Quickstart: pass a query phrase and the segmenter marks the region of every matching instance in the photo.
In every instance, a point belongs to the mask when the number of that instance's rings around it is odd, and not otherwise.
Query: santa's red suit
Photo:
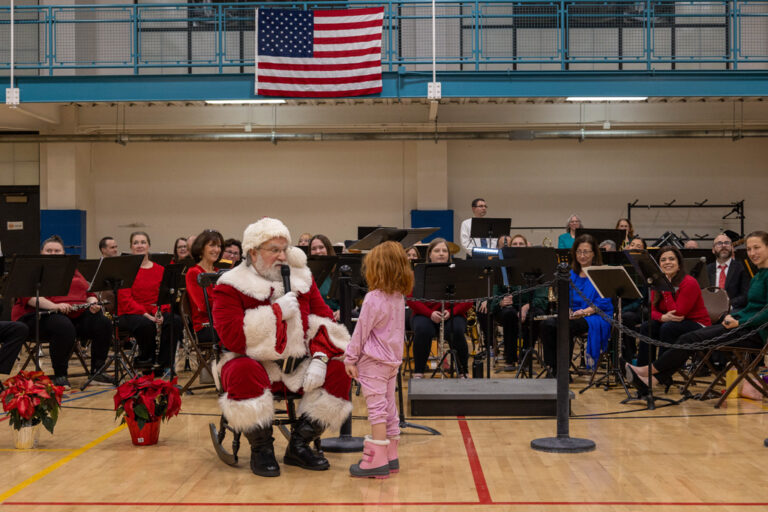
[[[337,430],[351,413],[352,405],[349,399],[350,382],[341,359],[350,337],[345,326],[333,322],[333,312],[326,306],[307,266],[305,254],[298,248],[288,247],[287,262],[290,266],[291,291],[296,292],[300,311],[287,318],[277,300],[284,295],[283,282],[267,280],[255,270],[254,266],[243,263],[222,275],[213,293],[213,314],[214,324],[225,351],[219,363],[221,388],[224,392],[219,401],[224,415],[234,430],[244,432],[271,426],[273,419],[273,395],[286,391],[304,392],[297,412],[328,429]],[[305,379],[311,364],[319,365],[328,357],[324,381],[313,378],[321,386],[306,390]],[[292,372],[285,372],[281,366],[288,357],[301,361]]]

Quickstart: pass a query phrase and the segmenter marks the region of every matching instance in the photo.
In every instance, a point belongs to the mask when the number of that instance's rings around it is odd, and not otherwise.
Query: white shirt
[[[715,264],[715,282],[711,286],[717,286],[720,281],[720,276],[721,272],[724,272],[727,278],[728,271],[733,260],[732,258],[724,263],[719,263],[716,259]],[[725,265],[725,268],[721,270],[719,265]]]
[[[470,218],[463,221],[460,228],[460,241],[461,245],[467,253],[471,255],[472,249],[476,247],[482,247],[481,238],[470,238],[472,218]],[[488,248],[495,248],[497,243],[497,239],[486,239]]]

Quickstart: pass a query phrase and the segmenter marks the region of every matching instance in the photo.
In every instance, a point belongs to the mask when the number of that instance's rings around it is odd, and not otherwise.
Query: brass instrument
[[[477,315],[475,308],[473,307],[468,311],[467,316],[467,327],[474,347],[480,342],[480,338],[479,331]]]
[[[542,246],[545,247],[550,248],[554,247],[553,241],[547,236],[545,236],[542,242]]]

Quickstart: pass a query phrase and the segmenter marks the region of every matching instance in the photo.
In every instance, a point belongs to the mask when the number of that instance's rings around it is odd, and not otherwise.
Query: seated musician
[[[206,230],[197,236],[190,252],[193,258],[198,263],[193,267],[189,268],[185,276],[187,294],[193,328],[200,343],[213,343],[214,335],[209,319],[202,287],[197,283],[198,276],[202,273],[212,273],[217,271],[214,266],[222,252],[223,236],[216,230]]]
[[[617,222],[615,229],[621,229],[625,230],[625,238],[621,245],[620,249],[626,248],[631,241],[635,238],[634,228],[630,220],[626,218],[620,218]]]
[[[411,261],[417,260],[421,257],[420,256],[419,252],[416,246],[410,246],[405,250],[407,258]]]
[[[175,240],[173,253],[173,257],[172,262],[175,263],[190,257],[189,248],[191,247],[188,243],[187,238],[181,237]]]
[[[744,307],[747,301],[747,295],[751,279],[742,262],[738,261],[734,258],[733,243],[727,235],[721,233],[715,237],[712,250],[717,260],[707,265],[707,269],[711,285],[726,290],[730,301],[731,310],[738,310]]]
[[[746,236],[747,255],[758,270],[751,282],[747,296],[747,303],[742,310],[726,316],[721,323],[689,332],[675,340],[679,344],[699,343],[715,337],[726,336],[720,343],[728,339],[738,340],[728,345],[733,347],[759,348],[763,346],[768,335],[768,329],[759,328],[768,321],[768,250],[768,234],[764,231],[755,231]],[[681,368],[692,352],[684,349],[666,349],[658,359],[648,366],[635,366],[627,364],[628,376],[632,376],[632,384],[642,392],[647,389],[649,375],[652,375],[654,386],[660,383],[668,386],[675,371]],[[740,394],[752,398],[759,398],[762,394],[746,381]],[[739,325],[745,328],[735,330]]]
[[[41,315],[39,323],[40,329],[40,339],[50,341],[50,352],[54,374],[54,384],[69,388],[68,373],[68,363],[74,348],[76,335],[83,340],[91,339],[91,373],[93,374],[101,368],[106,360],[111,342],[112,322],[105,316],[97,302],[96,295],[87,291],[90,285],[79,271],[75,271],[67,296],[39,297],[39,309],[47,314]],[[34,333],[36,297],[22,297],[16,299],[12,312],[12,320],[26,324],[30,333]],[[65,255],[63,239],[55,235],[42,242],[41,255]],[[96,384],[111,385],[112,381],[104,375],[98,373],[92,381]],[[88,304],[93,304],[84,308]]]
[[[109,236],[104,236],[99,242],[98,246],[102,257],[114,257],[119,255],[118,245],[116,241],[113,237]]]
[[[606,239],[599,244],[599,249],[605,252],[616,252],[617,248],[616,244],[613,240],[607,239]]]
[[[164,267],[149,260],[150,248],[150,239],[147,233],[139,231],[131,233],[129,241],[132,254],[145,256],[131,288],[118,290],[118,307],[120,327],[130,332],[139,344],[139,354],[134,363],[135,367],[148,368],[156,364],[161,368],[157,373],[161,373],[163,368],[169,368],[171,364],[170,309],[168,305],[161,307],[162,316],[157,315],[158,308],[156,304],[163,275]],[[177,341],[181,338],[183,326],[179,315],[174,315],[174,333]],[[161,327],[161,340],[159,352],[156,357],[157,327]]]
[[[240,241],[231,237],[223,242],[222,249],[221,259],[232,262],[232,267],[237,266],[242,260],[242,246]]]
[[[281,396],[287,391],[303,393],[298,409],[299,420],[293,427],[284,458],[284,464],[317,471],[329,469],[329,461],[311,448],[310,444],[326,430],[335,433],[352,411],[349,395],[351,382],[340,359],[350,339],[346,327],[332,321],[332,313],[323,301],[306,262],[306,257],[302,250],[291,246],[290,232],[280,220],[265,217],[247,227],[243,235],[244,263],[222,275],[213,293],[213,316],[217,332],[226,351],[218,363],[224,393],[218,401],[230,428],[243,433],[251,445],[250,467],[254,474],[269,477],[279,476],[280,469],[274,455],[273,436],[274,396]],[[290,266],[290,292],[285,293],[280,264]]]
[[[651,320],[641,326],[640,331],[648,334],[652,337],[667,343],[672,343],[685,333],[711,325],[709,315],[703,301],[700,287],[697,281],[686,273],[683,267],[683,257],[678,248],[666,246],[659,250],[657,258],[660,267],[675,289],[675,293],[665,292],[659,294],[655,291],[651,290]],[[647,365],[650,361],[647,343],[641,342],[638,345],[637,361],[639,366]],[[652,347],[650,357],[655,358],[655,347]]]
[[[608,315],[613,315],[613,307],[610,298],[602,299],[587,277],[584,268],[602,263],[600,252],[593,237],[587,234],[578,236],[571,248],[572,269],[570,273],[571,284],[569,302],[571,312],[569,322],[569,360],[573,350],[575,336],[587,334],[587,358],[589,367],[595,363],[607,346],[611,331],[611,324],[596,313],[595,306]],[[550,367],[555,375],[558,370],[556,358],[557,342],[557,329],[558,319],[552,318],[543,321],[540,328],[545,364]],[[573,288],[575,287],[595,305],[590,306]]]
[[[562,234],[558,237],[558,249],[569,249],[573,246],[576,229],[579,229],[583,227],[582,222],[579,216],[575,214],[573,214],[568,217],[568,222],[566,226],[566,232]]]
[[[297,244],[297,246],[301,247],[304,246],[309,246],[312,238],[312,234],[307,232],[300,234]]]
[[[509,294],[520,291],[521,286],[517,285],[506,290],[494,284],[493,291],[493,297],[489,306],[485,300],[478,307],[478,320],[483,328],[487,330],[487,319],[484,315],[489,311],[497,323],[502,325],[503,332],[505,363],[512,366],[516,365],[518,361],[518,350],[519,325],[526,322],[532,314],[543,314],[546,310],[548,299],[548,290],[544,287],[520,296],[516,296]],[[507,236],[498,237],[497,247],[528,247],[528,241],[523,235],[519,234],[513,237]],[[486,332],[486,339],[492,339],[492,333]],[[523,328],[523,336],[527,338],[529,332]]]
[[[336,252],[329,238],[321,234],[316,234],[311,238],[309,246],[310,248],[310,255],[315,256],[335,256]],[[332,283],[332,278],[330,274],[319,286],[320,293],[327,306],[333,311],[334,320],[338,322],[340,318],[340,306],[337,300],[331,297],[330,294]]]
[[[623,325],[630,329],[635,330],[641,323],[644,316],[647,315],[647,297],[646,293],[647,289],[645,283],[636,281],[639,291],[643,294],[643,298],[628,300],[623,300],[621,313]],[[637,354],[637,348],[635,338],[631,336],[623,336],[622,356],[627,360],[633,360]],[[647,246],[644,240],[638,236],[634,236],[625,247],[626,250],[646,250]]]
[[[465,336],[466,326],[466,313],[472,306],[472,302],[453,303],[452,314],[450,304],[446,304],[442,313],[441,302],[427,302],[408,300],[407,303],[413,313],[412,318],[412,325],[414,333],[413,351],[414,355],[414,378],[423,378],[432,345],[432,340],[435,336],[439,336],[441,321],[443,324],[444,334],[450,346],[456,353],[457,364],[460,378],[468,378],[468,362],[469,352]],[[446,240],[442,238],[435,238],[428,244],[426,263],[446,263],[451,261],[451,254]]]

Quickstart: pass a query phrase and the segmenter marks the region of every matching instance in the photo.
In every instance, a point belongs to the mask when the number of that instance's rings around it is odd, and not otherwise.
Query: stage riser
[[[466,380],[450,379],[419,379],[410,381],[408,396],[411,417],[426,416],[556,416],[556,381],[552,379],[472,379]]]

